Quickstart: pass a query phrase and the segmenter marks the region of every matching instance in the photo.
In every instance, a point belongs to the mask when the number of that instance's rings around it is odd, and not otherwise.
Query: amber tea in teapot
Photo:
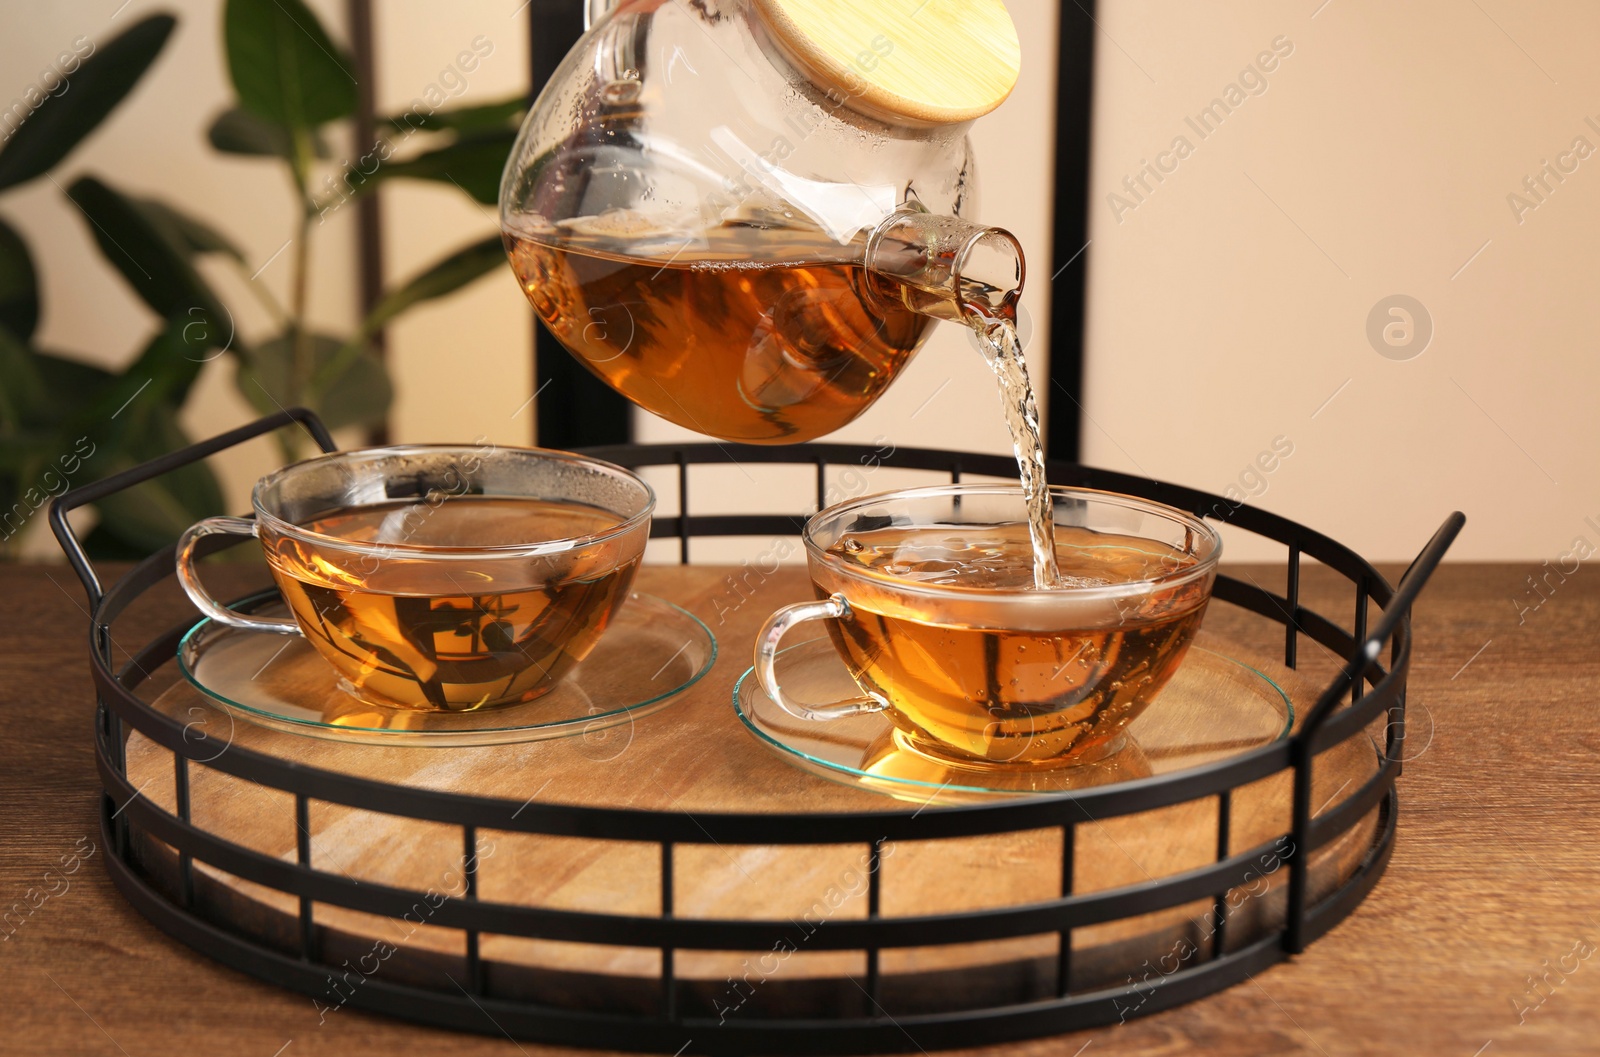
[[[573,235],[550,237],[506,235],[512,265],[540,319],[560,342],[620,393],[699,432],[725,439],[756,443],[801,442],[832,432],[867,408],[909,360],[934,320],[877,296],[868,286],[872,279],[860,263],[815,260],[817,248],[797,235],[778,251],[769,244],[776,234],[764,231],[762,259],[753,261],[736,227],[714,233],[709,241],[721,251],[686,261],[635,259],[603,239]]]

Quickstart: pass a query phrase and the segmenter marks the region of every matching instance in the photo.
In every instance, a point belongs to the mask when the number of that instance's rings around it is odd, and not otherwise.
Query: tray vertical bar
[[[1060,893],[1063,898],[1072,895],[1075,857],[1075,824],[1068,823],[1062,826],[1062,847]],[[1072,940],[1071,928],[1059,932],[1057,997],[1066,997],[1070,991]]]
[[[826,505],[826,472],[828,464],[825,457],[820,456],[815,459],[816,472],[815,489],[816,511],[820,512]]]
[[[465,888],[464,899],[469,903],[477,902],[478,895],[476,846],[477,842],[476,825],[463,825],[463,869]],[[466,949],[466,972],[469,990],[474,994],[484,994],[484,969],[480,953],[480,938],[478,930],[469,928],[465,931]]]
[[[99,652],[109,668],[114,666],[113,653],[113,643],[108,624],[96,619],[93,626],[94,633],[93,642],[94,646]]]
[[[680,546],[680,565],[690,564],[689,490],[688,477],[688,463],[685,454],[680,449],[677,460],[678,471]]]
[[[1357,581],[1353,633],[1354,642],[1364,643],[1367,636],[1367,615],[1369,591],[1368,578],[1363,574]],[[1352,681],[1351,694],[1352,705],[1363,696],[1367,670],[1363,668]]]
[[[1387,710],[1384,752],[1384,762],[1394,765],[1396,778],[1402,773],[1405,760],[1404,746],[1407,735],[1407,703],[1409,686],[1407,680],[1402,680],[1398,688],[1395,703]],[[1402,637],[1409,635],[1409,627],[1404,632],[1396,634],[1389,639],[1389,663],[1391,672],[1400,661]]]
[[[881,900],[881,874],[883,838],[878,838],[872,842],[870,850],[867,917],[872,920],[880,918]],[[880,964],[879,949],[875,946],[866,948],[867,994],[874,1009],[867,1011],[869,1016],[874,1014],[874,1010],[881,1010],[880,1000]]]
[[[1408,686],[1402,682],[1394,704],[1389,708],[1386,718],[1386,733],[1384,761],[1392,763],[1397,769],[1396,777],[1402,772],[1405,759],[1404,745],[1407,736],[1406,707]],[[1399,654],[1398,648],[1392,648],[1390,663],[1392,668]]]
[[[126,761],[123,719],[109,707],[97,691],[96,702],[102,716],[112,761],[117,772],[126,779]],[[109,625],[97,619],[92,622],[91,649],[97,651],[108,668],[112,667],[112,651]],[[120,808],[112,820],[114,849],[118,858],[128,862],[129,828],[128,820],[120,814]],[[90,569],[84,586],[98,583]],[[90,592],[92,604],[97,604],[96,588]]]
[[[674,844],[670,841],[663,841],[661,845],[660,880],[660,906],[662,919],[671,919],[674,915]],[[662,1015],[666,1020],[675,1021],[678,1017],[674,949],[670,947],[662,947],[661,953],[662,995]]]
[[[309,868],[311,864],[311,844],[309,816],[309,799],[304,793],[296,793],[295,800],[296,841],[297,861],[299,865]],[[301,959],[309,962],[314,957],[314,923],[312,901],[308,896],[300,896],[299,901],[299,916]]]
[[[109,753],[115,770],[125,778],[126,774],[125,746],[123,739],[123,726],[121,718],[97,696],[97,705],[102,718]],[[112,819],[113,847],[117,858],[127,862],[128,838],[128,824],[118,808]]]
[[[1218,813],[1216,858],[1218,862],[1226,860],[1230,853],[1231,831],[1231,789],[1224,789],[1218,796]],[[1225,948],[1227,919],[1227,891],[1216,893],[1213,905],[1214,932],[1212,938],[1212,960],[1220,958]]]
[[[1308,846],[1311,811],[1312,770],[1315,757],[1310,746],[1310,738],[1302,736],[1295,739],[1292,754],[1294,772],[1292,810],[1292,847],[1288,856],[1290,871],[1285,927],[1284,946],[1290,954],[1300,954],[1306,946],[1304,938],[1310,856]]]
[[[1286,667],[1294,670],[1297,666],[1297,646],[1301,561],[1301,551],[1298,543],[1290,543],[1288,557],[1286,596],[1288,608],[1288,620],[1285,626],[1284,662]]]
[[[174,782],[175,804],[178,817],[185,826],[191,825],[188,758],[180,753],[174,753]],[[193,906],[194,890],[192,856],[186,852],[179,852],[180,904],[186,908]]]
[[[953,462],[950,470],[951,484],[956,485],[961,484],[962,474],[962,462],[958,459]]]

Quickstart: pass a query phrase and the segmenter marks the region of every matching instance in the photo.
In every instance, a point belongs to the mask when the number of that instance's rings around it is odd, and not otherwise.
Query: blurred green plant
[[[327,144],[338,124],[354,118],[358,102],[354,63],[301,0],[225,0],[223,45],[236,99],[210,124],[208,140],[219,151],[283,164],[299,206],[286,248],[292,269],[286,305],[253,276],[236,242],[170,203],[126,193],[89,174],[64,185],[104,257],[160,321],[154,334],[131,363],[118,372],[91,365],[76,355],[40,347],[35,338],[41,311],[40,279],[27,243],[0,219],[0,557],[14,555],[20,534],[55,494],[190,443],[177,418],[206,362],[225,356],[233,360],[235,385],[247,402],[263,413],[294,405],[312,406],[333,429],[380,424],[392,400],[391,380],[369,346],[382,326],[419,303],[448,294],[506,263],[498,235],[459,249],[388,292],[351,336],[314,330],[306,320],[313,235],[333,210],[397,177],[448,182],[491,205],[525,105],[521,99],[450,111],[420,100],[407,113],[380,121],[381,136],[355,161],[333,162]],[[173,16],[157,13],[87,54],[54,91],[27,90],[31,110],[0,149],[0,193],[47,175],[130,93],[159,55],[177,25]],[[197,464],[99,503],[97,524],[85,542],[96,557],[140,557],[166,545],[196,519],[223,511],[223,494],[210,468]],[[252,344],[237,333],[234,315],[196,264],[206,257],[227,262],[272,316],[276,334]],[[280,439],[286,459],[303,453],[287,431]]]

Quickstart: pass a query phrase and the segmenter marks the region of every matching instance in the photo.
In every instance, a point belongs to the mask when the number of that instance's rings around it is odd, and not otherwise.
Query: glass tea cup
[[[369,703],[418,711],[469,711],[535,700],[553,688],[592,649],[627,596],[647,541],[655,494],[638,476],[612,464],[559,451],[484,446],[398,446],[329,454],[291,465],[260,479],[252,494],[255,518],[211,517],[185,532],[177,550],[177,575],[188,596],[207,617],[231,627],[302,636],[342,675],[344,689]],[[229,610],[212,599],[197,577],[195,551],[200,538],[215,534],[256,535],[293,619],[273,619]]]
[[[799,719],[824,720],[884,711],[900,747],[952,765],[1048,767],[1099,760],[1120,746],[1122,730],[1149,705],[1176,670],[1200,625],[1214,582],[1222,542],[1213,528],[1180,510],[1138,498],[1087,489],[1052,487],[1055,539],[1064,586],[1046,591],[1034,588],[1031,550],[1021,489],[1013,485],[963,484],[892,492],[846,502],[814,515],[803,532],[816,601],[787,606],[772,616],[758,637],[754,667],[761,686],[774,702]],[[843,702],[801,703],[784,696],[776,669],[781,640],[797,624],[820,619],[864,696]]]

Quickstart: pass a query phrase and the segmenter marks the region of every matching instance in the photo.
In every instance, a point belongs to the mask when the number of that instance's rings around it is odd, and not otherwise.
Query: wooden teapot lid
[[[972,120],[996,109],[1012,92],[1020,73],[1020,41],[1003,0],[753,0],[756,8],[784,54],[818,85],[848,94],[851,108],[895,124],[948,124]]]

